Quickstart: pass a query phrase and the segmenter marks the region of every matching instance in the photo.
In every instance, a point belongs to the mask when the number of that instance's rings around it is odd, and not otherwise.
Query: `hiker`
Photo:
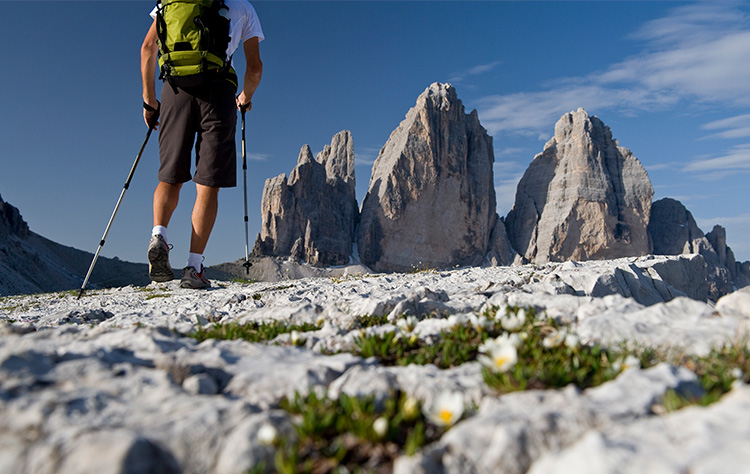
[[[261,79],[262,65],[259,54],[259,43],[264,37],[258,17],[248,0],[215,0],[211,7],[191,5],[191,1],[162,0],[151,12],[152,22],[141,48],[141,70],[143,85],[144,120],[151,129],[160,126],[159,137],[160,165],[157,185],[153,198],[153,230],[148,249],[149,274],[153,282],[171,281],[175,277],[169,262],[167,229],[171,216],[177,205],[182,184],[192,178],[196,184],[197,194],[192,213],[192,231],[189,256],[179,284],[184,288],[208,288],[211,284],[204,274],[203,255],[218,212],[218,194],[220,187],[236,187],[236,109],[250,110],[252,97]],[[206,27],[199,33],[210,37],[208,41],[174,42],[173,25],[179,21],[196,29]],[[167,53],[179,55],[184,51],[205,48],[206,43],[217,54],[209,54],[188,67]],[[236,98],[237,76],[231,65],[231,56],[241,44],[246,65],[241,91]],[[163,81],[160,104],[156,97],[155,80],[157,57]],[[190,18],[186,8],[202,8],[206,11]],[[191,157],[194,144],[196,169],[191,177]],[[162,21],[170,15],[169,21]]]

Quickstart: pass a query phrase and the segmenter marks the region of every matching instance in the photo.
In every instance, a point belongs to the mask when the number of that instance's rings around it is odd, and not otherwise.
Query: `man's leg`
[[[181,287],[197,289],[211,287],[210,283],[203,273],[203,268],[202,264],[203,254],[216,219],[218,208],[218,196],[219,188],[196,184],[197,195],[192,215],[192,230],[189,259],[186,266],[183,270],[181,282]]]
[[[153,202],[153,218],[154,226],[148,250],[149,274],[152,281],[161,282],[171,281],[174,277],[173,271],[169,263],[169,247],[166,240],[166,229],[179,200],[179,193],[182,185],[159,182],[154,193]]]
[[[218,210],[218,195],[220,187],[212,187],[196,184],[197,195],[192,215],[192,232],[190,249],[190,253],[203,254],[216,219]]]
[[[182,185],[181,183],[173,184],[160,181],[155,189],[153,200],[153,226],[159,226],[168,227],[169,222],[173,213],[177,206],[179,201],[179,196]]]

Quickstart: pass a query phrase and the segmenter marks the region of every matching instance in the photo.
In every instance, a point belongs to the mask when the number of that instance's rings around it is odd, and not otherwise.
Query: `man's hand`
[[[155,105],[149,104],[145,101],[143,103],[143,110],[144,120],[147,125],[150,129],[155,129],[159,126],[160,102],[157,100]]]
[[[248,100],[245,95],[244,91],[242,91],[238,97],[237,95],[236,103],[238,108],[241,112],[245,112],[251,110],[252,104],[251,100]]]

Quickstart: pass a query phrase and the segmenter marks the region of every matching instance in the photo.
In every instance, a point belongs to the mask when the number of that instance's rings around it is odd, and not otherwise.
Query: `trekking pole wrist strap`
[[[154,112],[158,111],[160,107],[160,104],[157,100],[157,108],[154,108],[152,107],[144,101],[143,104],[143,108],[149,112]]]

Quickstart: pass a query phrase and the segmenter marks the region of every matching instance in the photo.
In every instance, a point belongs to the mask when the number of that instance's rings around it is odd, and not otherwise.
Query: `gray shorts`
[[[178,88],[176,94],[169,84],[165,83],[162,89],[159,138],[160,158],[159,181],[175,184],[187,182],[192,178],[196,183],[213,187],[236,187],[236,147],[235,143],[236,117],[235,87],[226,81],[208,85],[188,88]],[[191,177],[191,159],[193,144],[195,148],[196,174]]]

